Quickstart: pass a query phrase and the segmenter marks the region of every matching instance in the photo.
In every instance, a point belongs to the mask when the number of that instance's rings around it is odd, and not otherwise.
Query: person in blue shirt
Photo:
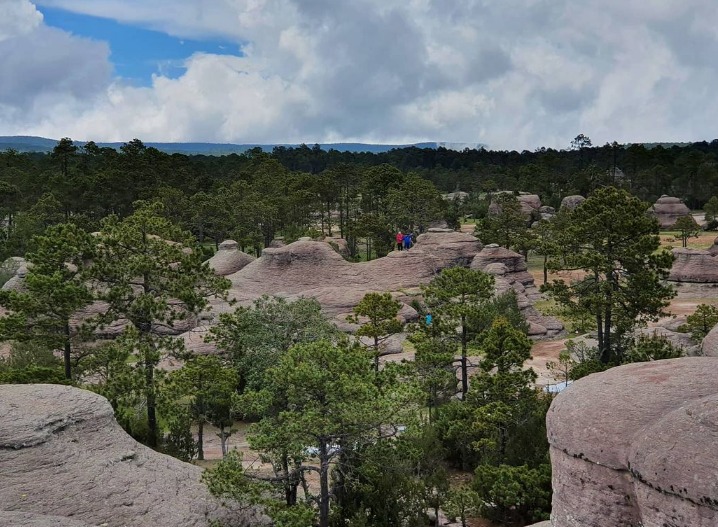
[[[407,233],[408,234],[404,234],[403,240],[404,250],[408,250],[412,245],[412,238],[411,234]]]
[[[425,316],[425,324],[429,327],[432,323],[433,318],[431,313],[427,313]]]

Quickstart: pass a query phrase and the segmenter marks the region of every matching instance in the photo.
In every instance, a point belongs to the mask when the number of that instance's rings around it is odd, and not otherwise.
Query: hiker
[[[396,240],[397,248],[398,251],[401,251],[403,247],[404,236],[401,231],[399,231],[396,236]]]
[[[431,313],[429,311],[425,316],[425,322],[426,326],[431,326],[433,318]]]
[[[410,233],[408,233],[403,236],[403,242],[404,250],[408,250],[411,248],[412,244],[412,237]]]

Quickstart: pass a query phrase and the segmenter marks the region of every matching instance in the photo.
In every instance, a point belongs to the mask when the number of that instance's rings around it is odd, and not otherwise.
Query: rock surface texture
[[[261,518],[250,511],[230,511],[222,509],[200,481],[201,469],[156,452],[139,444],[124,432],[114,419],[112,409],[107,400],[92,392],[58,385],[1,385],[0,391],[0,525],[54,527],[106,526],[111,527],[153,527],[158,526],[191,527],[209,526],[213,518],[237,527],[263,524]]]
[[[668,279],[669,281],[680,282],[705,283],[718,283],[718,253],[714,253],[707,250],[680,248],[676,248],[671,251],[675,258]]]
[[[225,276],[237,272],[256,259],[255,257],[241,251],[238,247],[238,243],[233,240],[225,240],[220,244],[218,249],[214,256],[208,260],[208,264],[218,276]]]
[[[548,413],[547,422],[553,472],[553,496],[552,527],[713,527],[718,525],[718,358],[693,357],[626,365],[581,379],[557,396]]]
[[[570,210],[574,209],[584,202],[586,198],[580,195],[571,195],[563,198],[560,205],[560,209]]]
[[[655,216],[659,222],[661,228],[665,229],[673,226],[678,218],[683,216],[690,215],[690,210],[679,198],[662,195],[648,211]]]

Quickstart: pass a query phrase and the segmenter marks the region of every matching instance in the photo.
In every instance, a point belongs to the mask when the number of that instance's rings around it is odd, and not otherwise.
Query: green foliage
[[[623,358],[623,363],[642,362],[667,359],[678,358],[684,355],[682,348],[674,346],[667,337],[657,335],[640,335],[632,340]]]
[[[448,494],[445,509],[447,516],[455,521],[458,520],[461,522],[461,527],[467,527],[466,518],[472,516],[479,514],[481,510],[482,502],[479,494],[466,485],[451,489]]]
[[[492,203],[494,208],[489,210],[488,215],[477,223],[474,234],[485,244],[496,243],[508,249],[522,250],[526,248],[530,234],[528,227],[528,220],[523,213],[518,198],[512,193],[502,193],[493,196]]]
[[[718,196],[712,196],[704,205],[703,209],[705,214],[705,220],[707,223],[711,223],[715,221],[718,216]]]
[[[442,198],[441,194],[431,182],[413,173],[407,175],[400,188],[392,188],[388,190],[386,197],[388,220],[396,227],[406,229],[410,232],[416,231],[423,232],[429,225],[433,221],[442,219],[445,215],[446,203]]]
[[[443,452],[432,427],[411,428],[393,440],[381,440],[343,453],[333,474],[334,484],[337,494],[332,524],[339,526],[350,520],[350,525],[365,525],[375,527],[389,527],[399,525],[425,525],[426,510],[442,507],[448,487],[447,473],[441,462]]]
[[[692,314],[687,317],[686,324],[681,327],[681,331],[685,331],[691,333],[691,337],[697,342],[701,340],[707,335],[710,330],[718,324],[718,309],[714,306],[706,304],[700,304]]]
[[[223,428],[231,425],[231,398],[237,387],[238,377],[236,370],[225,366],[219,358],[214,356],[190,357],[180,369],[169,373],[160,388],[159,396],[163,418],[173,424],[170,428],[170,437],[178,437],[184,442],[178,450],[192,455],[196,450],[199,460],[204,459],[204,425],[208,423],[216,424]],[[196,424],[199,428],[196,446],[189,431],[192,424]],[[193,447],[190,451],[186,446],[188,434]]]
[[[701,229],[695,220],[692,215],[686,215],[678,218],[672,228],[678,232],[682,242],[682,247],[687,247],[687,240],[691,237],[697,237]]]
[[[79,328],[71,326],[71,319],[75,312],[91,302],[92,296],[85,283],[83,273],[84,262],[92,255],[92,240],[89,234],[72,224],[60,224],[46,228],[44,234],[33,238],[32,243],[34,250],[25,256],[29,263],[23,289],[19,291],[0,291],[0,304],[10,313],[0,318],[0,338],[37,342],[51,349],[63,349],[65,374],[68,379],[73,378],[71,369],[73,350],[79,338]]]
[[[472,487],[482,501],[481,510],[483,516],[502,523],[518,523],[525,524],[549,519],[551,504],[551,467],[547,463],[534,468],[525,465],[517,466],[500,465],[498,466],[480,465],[476,468]]]
[[[91,321],[98,327],[123,319],[129,323],[123,334],[123,341],[136,358],[135,368],[141,371],[142,389],[146,406],[150,446],[155,446],[159,432],[156,414],[157,384],[156,367],[163,355],[171,354],[178,355],[183,352],[183,341],[163,335],[166,329],[174,327],[175,323],[197,314],[207,307],[209,296],[225,296],[230,282],[218,276],[205,264],[190,235],[178,229],[162,216],[162,204],[156,203],[137,202],[135,213],[122,220],[112,216],[105,219],[97,237],[93,265],[87,269],[86,275],[95,286],[93,292],[96,298],[107,302],[107,310]]]
[[[548,267],[553,270],[584,270],[584,276],[568,283],[561,279],[542,286],[559,303],[576,312],[593,314],[596,321],[601,361],[606,364],[620,359],[619,345],[623,336],[636,326],[658,318],[674,294],[671,287],[662,283],[672,265],[673,255],[659,248],[658,223],[645,214],[648,205],[624,191],[611,187],[597,189],[585,202],[568,214],[567,220],[557,234],[560,250],[550,256]]]
[[[263,415],[262,419],[252,427],[248,439],[251,447],[261,452],[274,467],[278,479],[290,496],[303,479],[305,470],[314,470],[319,473],[320,491],[317,497],[319,526],[328,526],[329,504],[332,498],[329,488],[330,462],[338,456],[345,447],[369,443],[411,420],[416,411],[416,393],[412,386],[398,381],[396,369],[388,366],[379,372],[374,372],[365,352],[361,348],[338,346],[326,341],[295,345],[281,356],[274,367],[267,370],[262,388],[238,397],[236,407],[239,412]],[[306,452],[309,447],[313,448],[319,461],[318,466],[306,465]]]
[[[252,307],[239,307],[232,313],[220,314],[219,323],[211,328],[209,340],[215,342],[220,350],[228,355],[239,375],[238,387],[240,392],[247,389],[256,390],[261,388],[266,370],[275,364],[288,349],[297,344],[325,340],[341,340],[341,335],[335,325],[331,324],[322,313],[320,304],[314,299],[302,298],[290,302],[278,297],[263,296],[255,301]]]
[[[461,350],[462,395],[468,391],[468,376],[467,353],[470,344],[476,336],[471,331],[470,320],[480,316],[481,311],[493,294],[494,278],[482,271],[459,267],[443,269],[430,283],[422,288],[424,293],[425,301],[433,318],[432,326],[427,329],[430,334],[448,339],[457,339]],[[459,330],[458,335],[456,330],[457,326]]]
[[[380,344],[390,336],[402,331],[404,325],[396,318],[402,305],[392,297],[390,293],[367,293],[353,309],[354,315],[347,317],[348,321],[361,325],[355,333],[356,337],[366,337],[371,339],[374,359],[374,368],[378,373],[379,367]]]

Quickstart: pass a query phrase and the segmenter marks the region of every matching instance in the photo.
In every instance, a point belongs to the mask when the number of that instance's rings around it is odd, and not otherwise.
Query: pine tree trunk
[[[204,422],[200,419],[198,423],[198,439],[197,443],[198,453],[198,460],[204,460],[203,442],[204,428]]]

